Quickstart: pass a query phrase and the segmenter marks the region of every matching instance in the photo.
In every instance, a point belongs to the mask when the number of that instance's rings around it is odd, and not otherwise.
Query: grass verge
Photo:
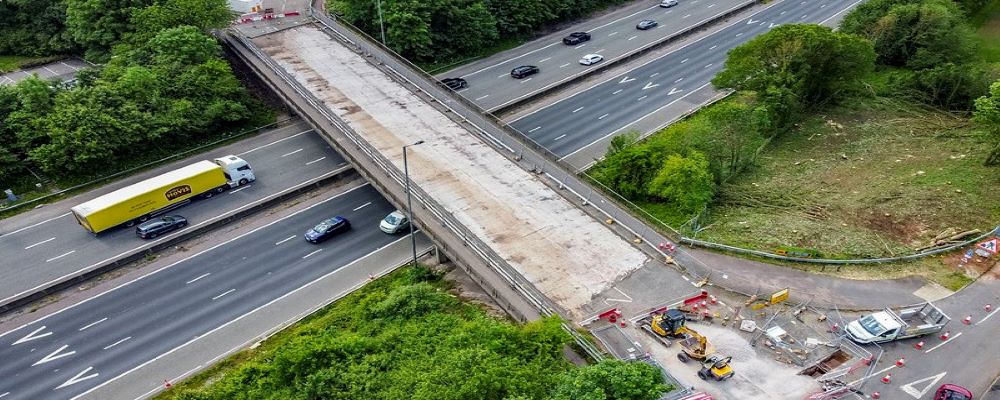
[[[0,73],[5,73],[15,71],[24,68],[24,66],[37,65],[57,60],[63,58],[62,56],[34,57],[17,56],[7,55],[0,55]]]

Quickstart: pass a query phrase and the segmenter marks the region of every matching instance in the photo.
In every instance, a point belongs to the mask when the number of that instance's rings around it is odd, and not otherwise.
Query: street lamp
[[[411,238],[412,252],[412,264],[415,268],[417,264],[416,244],[414,233],[414,221],[412,213],[412,205],[410,187],[410,182],[408,173],[407,150],[408,147],[419,145],[425,142],[422,139],[409,145],[404,145],[402,148],[403,152],[405,187],[407,202],[407,217],[409,224],[409,229]]]
[[[383,18],[381,3],[381,0],[377,0],[377,9],[379,20],[382,43],[384,45],[386,45],[385,32]]]

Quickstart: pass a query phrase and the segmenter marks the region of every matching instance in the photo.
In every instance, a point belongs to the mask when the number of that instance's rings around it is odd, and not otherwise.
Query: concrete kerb
[[[575,75],[557,82],[546,88],[514,100],[506,104],[487,110],[491,113],[501,115],[518,107],[542,97],[566,85],[576,83],[590,76],[607,70],[640,57],[651,51],[655,50],[667,45],[686,38],[697,31],[709,28],[709,26],[747,9],[760,2],[762,0],[752,0],[736,6],[724,12],[704,20],[699,23],[658,41],[642,47],[632,52],[604,62]]]
[[[156,242],[145,245],[119,257],[49,282],[41,286],[6,299],[0,306],[0,315],[4,313],[29,304],[49,295],[88,281],[145,257],[154,254],[188,239],[252,214],[295,196],[304,191],[323,186],[354,173],[353,167],[348,165],[302,184],[285,190],[269,197],[258,201],[249,206],[223,214],[198,225],[164,238]]]

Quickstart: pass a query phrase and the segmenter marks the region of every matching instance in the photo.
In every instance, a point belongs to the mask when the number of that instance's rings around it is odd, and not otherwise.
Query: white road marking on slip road
[[[570,63],[567,63],[562,65],[558,68],[563,68],[570,65]]]
[[[38,333],[46,329],[46,326],[42,326],[18,340],[11,344],[15,345],[33,340],[51,335],[54,332],[47,332],[43,334],[35,336]]]
[[[295,150],[291,152],[284,154],[281,156],[279,157],[284,157],[295,154],[303,150],[303,148],[302,148]]]
[[[211,299],[214,300],[215,300],[220,298],[236,290],[237,289],[233,288],[216,296]]]
[[[279,245],[290,240],[294,239],[297,236],[293,235],[285,239],[279,241],[275,243],[275,245]]]
[[[89,328],[107,320],[108,318],[106,317],[99,320],[84,326],[78,329],[78,331],[83,331]]]
[[[75,252],[77,250],[73,250],[63,254],[46,260],[46,262],[50,262],[69,255]]]
[[[323,160],[327,158],[325,156],[318,159],[311,161],[305,163],[305,165],[310,165],[312,164]]]
[[[925,351],[925,354],[937,349],[938,348],[944,345],[954,341],[964,333],[960,332],[959,333],[947,340]]]
[[[90,375],[82,376],[94,368],[92,366],[85,369],[56,388],[57,389],[72,385],[76,383],[96,377],[100,374],[94,373]]]
[[[568,135],[565,134],[563,134],[559,136],[554,139],[556,141],[557,141],[566,136]]]
[[[630,41],[636,38],[638,36],[631,36],[631,37],[626,40],[629,40]]]
[[[979,321],[975,324],[978,325],[982,323],[999,311],[1000,311],[1000,308],[996,308],[998,309],[995,309],[984,317]]]
[[[623,91],[623,89],[620,89],[616,90],[616,91],[612,93],[614,95],[619,93]]]
[[[39,245],[55,240],[55,237],[33,244],[28,246],[24,248],[25,250],[30,249]]]
[[[185,284],[190,284],[195,282],[201,279],[210,275],[212,273],[206,273],[186,282]]]
[[[528,131],[528,133],[531,133],[540,129],[541,129],[541,126],[538,126]]]
[[[267,147],[286,140],[294,138],[312,131],[313,130],[309,129],[281,139],[265,144],[237,154],[237,155],[241,156]]]
[[[71,351],[64,353],[58,354],[70,346],[68,345],[63,345],[63,346],[46,356],[32,364],[31,366],[35,366],[56,360],[65,357],[75,354],[75,351]]]
[[[488,97],[489,97],[488,93],[487,95],[485,95],[475,99],[477,101],[484,99]]]
[[[572,113],[575,113],[583,109],[585,107],[580,107],[572,111]]]
[[[60,218],[71,215],[68,211],[67,213],[59,215],[55,217],[48,219],[42,221],[32,225],[18,229],[7,234],[8,236],[35,227]]]
[[[250,186],[246,186],[233,190],[229,191],[228,194],[232,195],[230,194],[236,193],[245,189],[249,187]]]
[[[357,211],[373,203],[369,202],[367,202],[353,209],[353,211]]]
[[[542,63],[540,62],[545,62],[552,59],[550,58],[552,57],[548,57],[548,58],[543,59],[538,62]]]
[[[598,120],[600,120],[608,116],[610,114],[604,114],[599,117],[598,116]]]
[[[116,342],[109,345],[103,348],[103,350],[107,350],[130,339],[133,337],[129,336]]]
[[[316,250],[307,254],[301,258],[303,259],[307,258],[317,253],[322,251],[322,249],[317,249],[319,250]]]

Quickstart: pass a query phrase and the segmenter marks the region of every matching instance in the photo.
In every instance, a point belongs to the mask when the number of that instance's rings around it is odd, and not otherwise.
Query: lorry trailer
[[[142,181],[106,194],[71,208],[73,214],[79,224],[92,233],[96,234],[121,225],[131,226],[184,205],[196,198],[209,198],[228,189],[248,184],[256,179],[249,164],[240,157],[230,155],[207,161],[201,161]]]
[[[849,323],[846,328],[847,335],[854,341],[861,344],[874,343],[880,343],[921,336],[937,332],[943,329],[950,319],[944,312],[929,302],[921,305],[894,310],[890,308],[864,316]]]

